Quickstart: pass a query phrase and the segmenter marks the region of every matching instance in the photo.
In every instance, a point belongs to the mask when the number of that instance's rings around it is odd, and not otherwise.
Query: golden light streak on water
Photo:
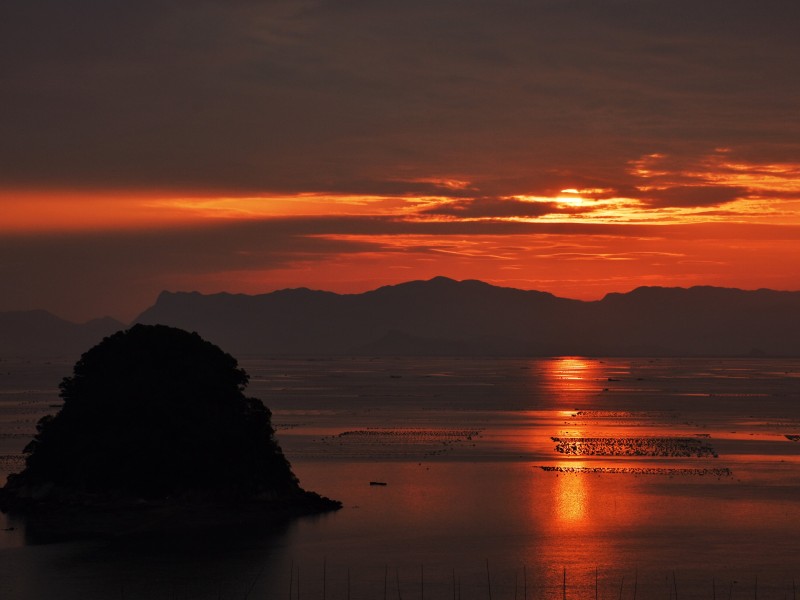
[[[555,490],[555,513],[561,524],[567,526],[579,524],[587,518],[589,499],[589,495],[586,483],[586,478],[580,474],[561,473],[556,479]],[[558,465],[567,468],[584,467],[582,463],[566,462]]]

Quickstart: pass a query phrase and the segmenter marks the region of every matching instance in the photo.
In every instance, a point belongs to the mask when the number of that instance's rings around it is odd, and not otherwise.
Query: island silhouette
[[[26,465],[22,472],[11,475],[0,493],[0,510],[21,514],[38,525],[77,533],[148,529],[235,520],[269,521],[274,519],[337,509],[342,504],[302,489],[274,436],[270,410],[258,399],[244,395],[249,377],[232,356],[196,334],[168,326],[139,324],[108,337],[82,355],[71,374],[59,384],[63,405],[57,414],[40,419],[34,439],[25,447]]]

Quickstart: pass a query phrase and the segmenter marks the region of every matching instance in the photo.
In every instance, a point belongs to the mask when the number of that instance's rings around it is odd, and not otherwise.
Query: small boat
[[[371,486],[386,486],[387,484],[386,482],[374,481],[370,481],[369,484]]]

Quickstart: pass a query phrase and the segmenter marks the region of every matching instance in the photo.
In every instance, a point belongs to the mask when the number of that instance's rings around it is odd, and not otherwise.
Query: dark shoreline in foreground
[[[296,518],[319,515],[339,510],[342,506],[341,502],[303,490],[285,497],[270,499],[172,499],[153,501],[130,499],[109,501],[97,499],[89,501],[68,503],[39,502],[16,498],[0,488],[0,509],[12,519],[24,522],[27,531],[41,541],[122,536],[158,533],[173,533],[241,526],[270,529],[278,527]]]

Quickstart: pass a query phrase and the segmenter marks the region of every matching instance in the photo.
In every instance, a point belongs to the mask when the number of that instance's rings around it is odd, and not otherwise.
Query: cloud
[[[223,271],[267,272],[296,268],[297,276],[337,258],[369,257],[378,263],[388,250],[401,252],[405,236],[467,240],[473,236],[578,237],[604,236],[629,243],[667,244],[666,239],[749,239],[759,248],[783,239],[787,248],[798,240],[796,228],[708,224],[691,228],[607,222],[683,208],[724,207],[704,214],[721,220],[739,210],[796,212],[800,158],[800,78],[790,76],[800,65],[800,4],[781,0],[747,1],[535,0],[405,0],[272,0],[142,0],[5,0],[0,27],[0,94],[0,182],[8,189],[147,191],[150,198],[265,198],[317,192],[387,197],[384,214],[398,198],[396,216],[369,216],[375,205],[352,209],[361,216],[266,219],[248,223],[223,222],[207,227],[75,236],[1,236],[2,307],[61,306],[95,315],[145,305],[162,286]],[[519,197],[554,198],[567,188],[608,190],[585,208],[568,210],[555,201],[526,202]],[[558,214],[585,222],[518,222]],[[631,199],[621,215],[612,213],[611,197]],[[435,243],[419,244],[418,259],[431,261]],[[653,276],[651,272],[629,272],[626,281]],[[432,202],[410,217],[419,199]],[[558,271],[552,279],[586,276]]]
[[[436,192],[396,182],[451,178],[472,181],[477,196],[543,193],[549,179],[564,187],[584,186],[579,177],[599,182],[596,187],[633,185],[625,161],[655,150],[680,157],[723,145],[759,154],[800,156],[800,125],[795,118],[800,79],[786,76],[796,65],[800,44],[794,26],[799,9],[790,3],[688,2],[589,1],[503,0],[496,2],[329,2],[309,0],[206,2],[8,0],[0,24],[0,53],[11,58],[2,67],[3,108],[0,118],[0,177],[7,185],[243,191],[393,193]]]
[[[554,202],[542,202],[526,201],[513,198],[493,198],[487,197],[444,202],[420,211],[420,214],[457,217],[465,219],[486,218],[509,218],[513,217],[532,218],[566,211]]]
[[[697,207],[716,206],[727,203],[746,197],[749,189],[743,187],[721,186],[677,186],[662,189],[648,190],[640,193],[639,199],[651,207]]]
[[[108,314],[129,319],[152,303],[160,290],[243,291],[255,293],[292,285],[339,289],[370,288],[380,284],[440,274],[492,280],[497,277],[494,261],[501,260],[504,266],[519,266],[528,273],[549,271],[555,279],[559,274],[558,266],[545,261],[569,258],[570,254],[619,255],[634,252],[681,252],[691,259],[706,259],[706,244],[721,250],[752,266],[758,256],[785,254],[785,261],[797,254],[800,227],[717,224],[672,226],[488,220],[409,221],[390,217],[348,217],[283,218],[246,222],[224,221],[199,229],[122,230],[111,233],[70,234],[42,233],[36,235],[4,234],[0,239],[0,278],[4,283],[0,309],[47,308],[70,318],[83,319]],[[584,272],[559,273],[568,278],[584,277],[589,285],[605,293],[600,282],[590,283],[600,275]],[[782,261],[772,259],[760,269],[734,270],[756,279],[760,271],[774,271]],[[625,275],[633,288],[636,277],[652,276],[648,264]],[[391,275],[392,269],[413,266],[410,275]],[[539,280],[519,281],[515,284],[534,288]],[[739,246],[753,250],[732,252],[731,248]],[[773,285],[792,287],[784,282]]]
[[[241,226],[229,223],[202,229],[175,229],[151,231],[120,231],[112,233],[44,234],[33,236],[5,235],[0,238],[0,255],[10,258],[0,263],[0,281],[4,281],[4,292],[0,304],[0,310],[42,307],[74,318],[83,319],[111,313],[129,318],[150,304],[160,290],[188,286],[193,289],[202,278],[215,273],[233,271],[264,271],[301,267],[306,262],[318,262],[326,257],[380,251],[382,246],[379,241],[347,240],[285,231],[279,223],[265,223],[261,227]]]
[[[633,185],[624,192],[653,208],[684,208],[718,206],[739,200],[754,199],[770,200],[773,206],[769,212],[779,208],[782,200],[800,200],[800,185],[797,180],[800,173],[800,161],[785,160],[774,162],[744,158],[742,152],[726,148],[717,148],[710,152],[677,156],[663,153],[650,153],[627,162]]]

